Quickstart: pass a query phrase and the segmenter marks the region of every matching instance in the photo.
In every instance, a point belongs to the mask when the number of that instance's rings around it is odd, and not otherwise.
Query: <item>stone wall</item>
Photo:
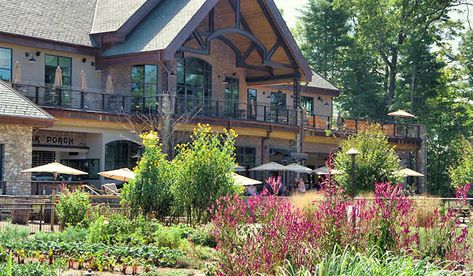
[[[21,173],[22,170],[31,168],[32,158],[32,127],[30,126],[11,125],[5,124],[0,124],[0,144],[4,145],[3,179],[6,183],[6,193],[12,195],[29,195],[31,192],[30,179],[30,174],[26,173]]]

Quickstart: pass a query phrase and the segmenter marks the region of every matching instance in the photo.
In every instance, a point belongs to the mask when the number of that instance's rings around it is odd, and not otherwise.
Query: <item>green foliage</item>
[[[53,276],[57,275],[57,270],[61,271],[65,270],[64,262],[58,262],[54,265],[50,265],[45,263],[33,262],[25,264],[21,264],[13,263],[10,257],[8,263],[0,263],[0,275],[5,276],[21,275],[36,276]]]
[[[347,190],[351,192],[352,179],[351,181],[352,163],[351,156],[347,155],[347,151],[352,148],[357,149],[361,154],[355,157],[355,183],[357,191],[373,191],[375,182],[379,182],[388,180],[392,182],[397,182],[400,178],[393,173],[399,169],[399,160],[395,153],[393,148],[389,143],[379,126],[375,125],[371,125],[365,129],[361,130],[355,135],[342,142],[340,151],[336,156],[334,160],[335,168],[343,172],[335,177],[338,183]]]
[[[449,167],[449,172],[451,179],[452,188],[457,188],[458,186],[462,186],[468,183],[473,183],[473,146],[467,139],[462,139],[457,142],[456,150],[461,153],[460,159]]]
[[[96,219],[90,226],[89,231],[88,242],[93,243],[116,244],[125,243],[130,241],[131,237],[130,237],[134,230],[131,220],[124,216],[119,214],[113,214],[107,218],[103,216]]]
[[[176,173],[174,168],[167,159],[165,154],[162,152],[162,148],[157,133],[152,131],[141,136],[145,149],[142,157],[138,165],[135,170],[136,178],[125,185],[122,194],[122,201],[129,206],[136,212],[140,212],[144,214],[153,214],[157,217],[163,217],[169,215],[170,208],[172,201],[172,195],[170,189],[173,180]]]
[[[172,165],[179,169],[178,178],[174,183],[172,190],[178,205],[183,210],[187,211],[187,216],[191,223],[201,222],[207,219],[207,212],[210,206],[220,197],[227,194],[236,192],[236,187],[231,176],[235,166],[235,149],[234,144],[236,136],[235,132],[225,130],[221,133],[214,132],[209,125],[199,125],[194,131],[191,136],[192,142],[179,146],[177,157],[173,160]]]
[[[18,241],[26,239],[29,235],[30,231],[29,227],[22,226],[18,225],[9,224],[5,224],[0,230],[0,244],[4,244],[9,241],[16,240]]]
[[[410,256],[396,255],[389,252],[384,253],[380,258],[376,257],[376,254],[366,255],[355,251],[349,248],[342,250],[336,247],[333,252],[316,265],[314,271],[310,271],[304,268],[297,271],[288,261],[285,267],[281,267],[278,275],[283,276],[299,276],[322,275],[377,275],[381,276],[388,275],[455,275],[455,272],[445,270],[437,265],[431,263],[430,259],[425,259],[417,260]]]
[[[212,235],[212,226],[213,225],[209,224],[208,225],[202,226],[195,229],[190,236],[190,241],[191,241],[195,244],[214,248],[215,246],[216,248],[216,242]]]
[[[60,195],[59,201],[56,205],[56,210],[59,220],[60,225],[62,229],[69,226],[83,226],[87,225],[87,213],[91,206],[91,202],[88,194],[78,190],[72,192],[66,189]]]
[[[46,242],[52,241],[61,242],[80,242],[86,240],[89,232],[88,229],[79,227],[75,227],[71,226],[61,232],[39,232],[35,233],[34,238],[36,240],[38,240]]]

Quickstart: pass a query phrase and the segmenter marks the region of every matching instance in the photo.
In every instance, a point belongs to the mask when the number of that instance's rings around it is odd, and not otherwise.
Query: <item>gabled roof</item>
[[[77,45],[93,47],[95,45],[89,34],[91,29],[94,12],[95,10],[96,0],[9,0],[0,2],[0,17],[3,21],[0,25],[0,32],[17,35],[43,39]]]
[[[97,0],[94,18],[91,31],[91,34],[103,33],[116,31],[124,25],[142,6],[148,0]]]
[[[50,120],[54,119],[52,115],[51,115],[41,108],[22,95],[17,91],[10,86],[12,85],[4,81],[0,80],[0,117],[8,117],[29,119]]]
[[[208,0],[167,0],[161,2],[128,36],[125,41],[114,46],[104,52],[103,56],[111,56],[162,50],[168,47],[171,43],[185,27],[189,22],[199,11]]]

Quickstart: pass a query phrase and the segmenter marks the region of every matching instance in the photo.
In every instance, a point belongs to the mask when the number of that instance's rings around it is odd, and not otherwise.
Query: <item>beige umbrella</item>
[[[424,175],[420,173],[415,171],[408,168],[404,168],[404,169],[399,170],[394,173],[396,174],[403,177],[413,176],[414,177],[423,177]]]
[[[113,87],[112,78],[110,74],[109,74],[106,81],[105,92],[110,94],[113,93]]]
[[[338,170],[334,169],[329,170],[327,166],[322,166],[324,167],[317,168],[312,172],[318,175],[329,175],[329,174],[333,175],[337,175],[342,174],[342,172]]]
[[[16,84],[21,83],[21,70],[20,65],[18,61],[16,61],[14,66],[13,77],[13,82]]]
[[[54,86],[56,88],[61,88],[63,86],[62,75],[62,70],[60,66],[57,66],[55,73]]]
[[[297,163],[293,163],[286,166],[286,167],[288,170],[289,171],[300,173],[312,173],[312,169],[309,168],[298,164]]]
[[[262,184],[262,182],[257,180],[246,177],[235,173],[231,173],[233,174],[231,175],[235,182],[235,184],[243,186],[250,186]]]
[[[88,173],[69,167],[57,162],[53,162],[48,164],[28,169],[22,171],[22,172],[27,173],[49,173],[57,174],[78,175],[87,175]]]
[[[263,164],[259,166],[253,168],[248,171],[288,171],[288,169],[284,166],[275,162],[268,162],[270,163]]]
[[[81,70],[80,73],[80,90],[83,91],[87,90],[87,86],[86,77],[84,70]]]
[[[101,172],[98,174],[104,177],[116,180],[123,181],[127,181],[131,179],[134,179],[136,175],[134,172],[127,168],[123,168],[115,170]]]
[[[407,118],[416,118],[416,116],[407,112],[403,110],[399,110],[394,112],[388,113],[388,116],[396,117]]]

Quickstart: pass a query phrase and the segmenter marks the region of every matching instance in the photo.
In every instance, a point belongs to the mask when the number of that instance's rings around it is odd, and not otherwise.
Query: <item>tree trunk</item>
[[[392,52],[392,56],[390,68],[389,73],[389,79],[388,98],[388,104],[392,104],[394,100],[395,95],[396,81],[397,73],[397,69],[398,53],[397,49],[393,49]]]

